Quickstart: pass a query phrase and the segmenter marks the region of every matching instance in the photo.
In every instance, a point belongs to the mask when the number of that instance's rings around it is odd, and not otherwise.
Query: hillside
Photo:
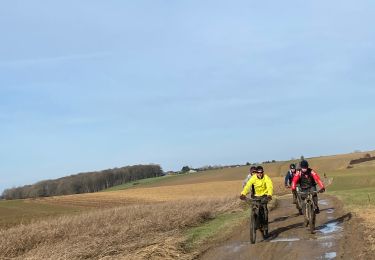
[[[154,182],[141,183],[138,185],[132,187],[134,188],[168,186],[190,184],[213,182],[232,181],[242,181],[248,172],[249,166],[243,166],[241,167],[228,168],[216,170],[209,170],[207,171],[161,178]],[[353,153],[319,157],[307,158],[312,168],[313,168],[321,174],[334,172],[334,171],[346,169],[351,160],[363,157],[365,154],[370,153],[371,155],[375,155],[375,151],[368,152]],[[293,161],[285,161],[263,164],[266,173],[272,177],[284,177],[291,163],[299,163],[298,159]],[[125,187],[129,189],[129,186]]]
[[[160,177],[118,186],[113,190],[102,192],[0,202],[0,237],[7,238],[0,241],[0,257],[20,257],[87,258],[98,259],[108,257],[123,257],[127,259],[148,259],[153,258],[168,259],[191,259],[198,256],[199,252],[230,232],[234,226],[243,225],[248,216],[237,196],[242,188],[242,181],[248,173],[248,167],[236,167],[181,175]],[[338,195],[356,217],[362,219],[370,233],[374,219],[370,217],[375,211],[375,161],[359,163],[348,169],[350,160],[361,158],[365,153],[346,154],[313,158],[308,159],[312,168],[317,169],[321,174],[325,173],[334,182],[327,189],[329,194]],[[283,187],[284,175],[291,161],[264,164],[266,172],[272,177],[277,195],[287,194],[291,192]],[[371,236],[367,234],[366,241],[371,241]],[[29,234],[26,239],[21,236],[25,233]],[[365,216],[361,207],[366,207]],[[359,224],[357,218],[354,223]]]

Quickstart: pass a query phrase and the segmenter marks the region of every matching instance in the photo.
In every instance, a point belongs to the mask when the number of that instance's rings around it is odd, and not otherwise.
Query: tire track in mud
[[[315,233],[311,234],[308,229],[303,224],[303,216],[299,215],[297,210],[292,202],[291,194],[281,197],[277,208],[269,213],[269,238],[263,240],[259,230],[257,233],[257,241],[254,245],[250,243],[249,232],[249,223],[236,230],[231,238],[218,246],[210,249],[201,255],[200,259],[208,260],[219,259],[227,260],[240,259],[329,259],[343,258],[343,240],[348,238],[345,234],[345,222],[349,221],[352,217],[351,213],[344,212],[341,201],[332,196],[324,195],[319,195],[319,200],[320,214],[317,215]]]

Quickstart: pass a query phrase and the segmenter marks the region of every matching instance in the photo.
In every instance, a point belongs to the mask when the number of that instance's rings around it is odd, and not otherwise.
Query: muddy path
[[[352,218],[351,213],[344,211],[341,202],[334,197],[326,195],[319,195],[319,204],[321,212],[317,216],[315,233],[311,234],[307,228],[303,226],[303,216],[300,216],[297,211],[290,195],[287,195],[280,198],[277,208],[269,213],[269,219],[269,238],[263,240],[261,235],[258,230],[257,237],[257,241],[254,245],[250,243],[249,234],[249,223],[244,224],[242,227],[235,231],[230,239],[206,251],[200,258],[205,260],[222,259],[304,259],[352,259],[351,255],[347,253],[351,250],[355,250],[356,243],[348,243],[353,239],[359,239],[360,237],[353,238],[356,234],[356,230],[347,230],[348,224]]]

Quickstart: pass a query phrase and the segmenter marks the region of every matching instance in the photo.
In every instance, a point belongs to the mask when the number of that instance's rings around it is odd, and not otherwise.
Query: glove
[[[245,195],[241,194],[240,197],[241,200],[246,200],[247,198]]]
[[[270,195],[267,196],[268,200],[272,200],[272,196]]]
[[[323,193],[324,191],[325,193],[325,188],[323,188],[325,187],[321,188],[319,192]]]

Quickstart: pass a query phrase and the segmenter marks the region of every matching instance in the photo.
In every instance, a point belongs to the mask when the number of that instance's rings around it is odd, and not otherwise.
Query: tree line
[[[355,159],[351,160],[349,163],[349,165],[358,164],[363,162],[372,161],[370,160],[375,160],[375,157],[372,157],[371,154],[367,153],[368,154],[365,154],[363,158]]]
[[[19,199],[54,196],[63,195],[85,193],[95,192],[118,185],[142,179],[161,176],[163,175],[163,171],[160,165],[137,165],[133,166],[129,166],[92,172],[81,173],[64,177],[58,179],[41,181],[34,184],[4,190],[1,198],[8,199]]]

